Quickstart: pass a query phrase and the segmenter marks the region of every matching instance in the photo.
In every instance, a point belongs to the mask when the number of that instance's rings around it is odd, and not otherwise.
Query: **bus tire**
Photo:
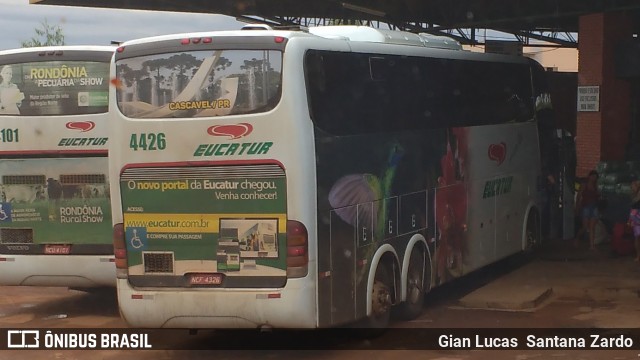
[[[387,263],[380,262],[377,267],[372,288],[371,301],[371,314],[366,320],[366,327],[370,329],[386,329],[390,323],[391,313],[392,299],[393,283],[392,274]]]
[[[425,253],[420,247],[415,247],[411,252],[407,273],[406,300],[400,305],[399,314],[402,319],[409,320],[415,319],[422,313],[423,309],[426,290],[431,286],[425,286],[430,284],[431,273],[430,270],[430,265],[425,258]]]
[[[540,247],[542,239],[541,237],[540,220],[538,212],[534,209],[532,209],[528,216],[527,221],[525,233],[525,251],[530,252]]]

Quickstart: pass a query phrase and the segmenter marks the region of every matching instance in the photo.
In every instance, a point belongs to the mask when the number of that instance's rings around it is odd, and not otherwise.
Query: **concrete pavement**
[[[585,298],[610,305],[582,309],[576,320],[588,320],[598,327],[637,327],[640,322],[640,263],[633,261],[633,256],[616,256],[611,250],[610,243],[605,243],[598,246],[597,250],[588,250],[585,243],[576,248],[571,241],[563,240],[548,241],[546,246],[534,254],[534,260],[515,270],[470,293],[459,300],[459,305],[466,308],[511,311],[533,311],[551,302],[572,298]]]

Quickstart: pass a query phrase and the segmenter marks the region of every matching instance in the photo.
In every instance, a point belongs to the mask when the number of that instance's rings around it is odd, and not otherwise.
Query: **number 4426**
[[[131,134],[130,143],[130,148],[135,151],[139,150],[164,150],[166,147],[166,138],[164,133],[142,133],[138,134]]]

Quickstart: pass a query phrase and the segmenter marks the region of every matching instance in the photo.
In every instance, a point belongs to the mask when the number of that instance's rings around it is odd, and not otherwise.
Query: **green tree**
[[[65,45],[65,37],[63,33],[62,27],[59,25],[50,25],[45,17],[45,20],[40,23],[41,27],[35,29],[35,33],[36,35],[29,40],[20,42],[23,48],[29,47],[48,46],[61,45]]]

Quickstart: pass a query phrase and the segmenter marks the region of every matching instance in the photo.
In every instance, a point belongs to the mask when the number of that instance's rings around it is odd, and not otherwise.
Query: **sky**
[[[237,22],[235,18],[222,15],[132,10],[101,9],[97,8],[36,5],[29,4],[28,0],[0,0],[0,50],[20,48],[21,42],[30,40],[35,35],[35,29],[42,27],[41,23],[46,20],[49,25],[62,27],[66,45],[108,45],[112,41],[124,41],[143,37],[175,33],[220,30],[229,30],[238,29],[245,23]],[[562,49],[530,48],[524,50],[546,67],[555,67],[559,71],[577,71],[577,53],[575,49]]]
[[[29,4],[28,0],[0,0],[0,50],[12,49],[21,47],[21,42],[30,40],[35,35],[35,29],[42,27],[41,23],[46,20],[49,25],[58,25],[62,28],[66,45],[108,45],[112,41],[124,41],[143,37],[175,33],[220,30],[238,29],[245,23],[237,22],[235,18],[222,15],[131,10],[102,9],[96,8],[52,6]]]

